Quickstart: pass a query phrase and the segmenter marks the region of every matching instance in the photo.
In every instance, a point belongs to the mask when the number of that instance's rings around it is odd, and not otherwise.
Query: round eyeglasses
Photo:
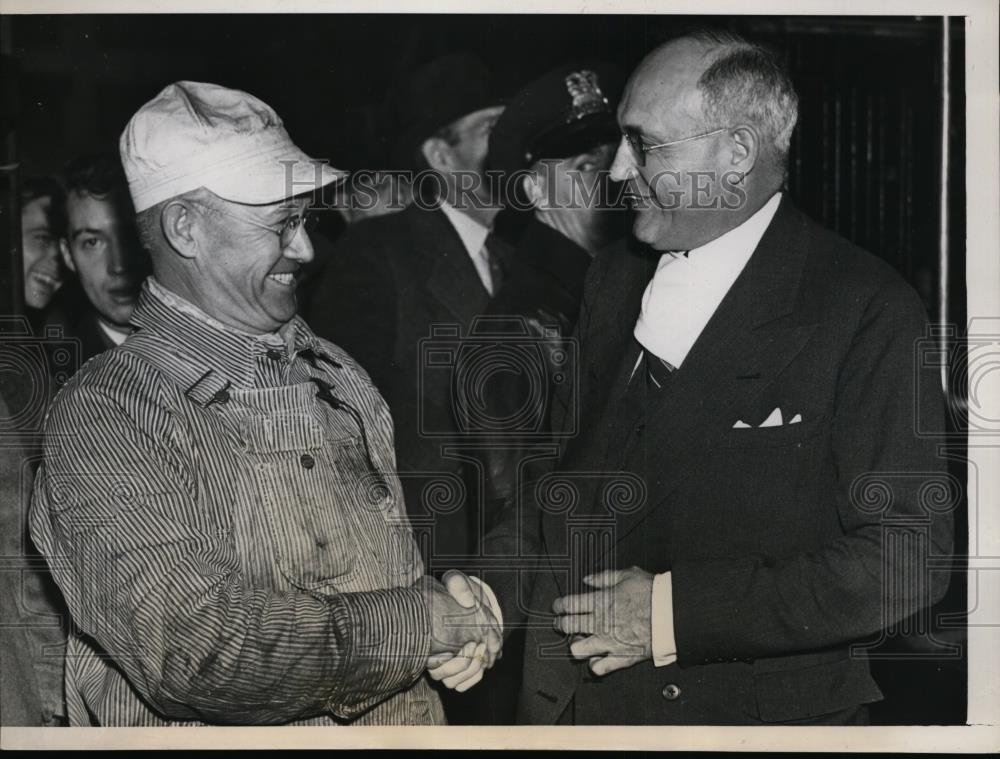
[[[307,235],[315,229],[318,221],[318,216],[307,209],[286,218],[281,224],[276,226],[264,224],[248,217],[231,213],[213,205],[212,210],[223,215],[269,231],[278,236],[282,249],[286,249],[292,245],[300,230],[304,230]]]
[[[634,132],[630,131],[623,132],[623,136],[630,148],[637,166],[644,167],[646,164],[646,154],[652,151],[688,142],[726,132],[731,127],[725,127],[673,141],[652,145],[647,145],[643,143],[639,135]]]

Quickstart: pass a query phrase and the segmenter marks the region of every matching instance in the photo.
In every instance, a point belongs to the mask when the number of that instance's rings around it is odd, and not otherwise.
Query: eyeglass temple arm
[[[649,146],[641,146],[644,152],[690,141],[714,135],[727,131],[728,128],[721,128],[706,133],[695,135],[682,139]]]

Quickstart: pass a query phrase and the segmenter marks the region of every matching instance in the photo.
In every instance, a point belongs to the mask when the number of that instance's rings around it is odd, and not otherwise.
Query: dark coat
[[[519,720],[530,723],[556,723],[571,703],[577,724],[756,724],[789,721],[836,722],[845,711],[882,698],[863,655],[851,655],[849,643],[875,638],[886,625],[941,598],[948,580],[939,573],[914,576],[902,553],[884,550],[888,536],[939,555],[952,549],[952,522],[920,488],[949,485],[934,439],[914,433],[917,428],[942,429],[943,401],[938,377],[916,360],[927,317],[920,299],[889,266],[805,218],[785,197],[752,257],[687,357],[660,393],[623,392],[639,351],[631,336],[644,288],[655,270],[656,257],[619,249],[597,258],[588,276],[578,330],[582,356],[581,383],[560,413],[579,411],[582,430],[565,445],[557,472],[540,481],[538,511],[524,514],[519,536],[541,556],[534,572],[519,558],[522,596],[516,595],[515,572],[489,574],[510,625],[529,618]],[[671,571],[678,662],[658,669],[648,661],[598,679],[569,657],[566,641],[551,629],[551,603],[558,596],[583,590],[580,580],[589,571],[634,565],[653,573]],[[486,541],[491,552],[508,552],[519,527],[507,522]],[[737,419],[757,427],[778,406],[787,422],[777,428],[733,429]],[[886,588],[898,594],[887,604]],[[786,424],[796,412],[803,421]]]
[[[517,314],[543,325],[557,327],[562,335],[570,336],[575,326],[582,298],[584,280],[591,261],[589,253],[564,235],[533,217],[525,222],[516,239],[512,240],[517,266],[488,306],[486,314]]]
[[[497,332],[505,331],[511,334],[509,345],[513,352],[503,369],[487,375],[482,388],[483,403],[491,419],[515,419],[518,423],[515,430],[504,430],[478,452],[485,471],[486,513],[489,528],[500,504],[509,499],[516,485],[520,463],[551,441],[549,423],[551,395],[557,386],[570,383],[578,367],[571,337],[577,321],[586,273],[591,261],[590,254],[567,237],[531,216],[512,241],[514,257],[509,275],[486,309],[484,327]]]
[[[98,314],[87,298],[78,281],[73,280],[60,289],[47,309],[42,312],[34,312],[32,316],[33,327],[35,334],[41,336],[48,330],[55,328],[62,329],[62,338],[73,341],[76,347],[73,351],[73,368],[68,373],[59,367],[63,376],[59,384],[69,379],[76,370],[90,359],[116,346],[100,326]],[[51,337],[44,342],[50,351],[63,347],[63,340]],[[60,366],[57,361],[53,366]]]
[[[345,349],[367,371],[389,405],[394,420],[397,462],[407,507],[418,541],[433,531],[434,550],[421,543],[425,556],[468,556],[476,531],[478,475],[461,457],[444,449],[462,442],[453,411],[452,368],[459,338],[468,334],[473,318],[485,310],[489,297],[455,229],[441,210],[429,211],[412,206],[400,212],[359,222],[340,237],[314,292],[307,320],[316,333]],[[457,561],[443,558],[433,570],[445,569]]]

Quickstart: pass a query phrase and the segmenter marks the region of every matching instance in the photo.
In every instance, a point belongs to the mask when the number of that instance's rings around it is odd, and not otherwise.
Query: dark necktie
[[[487,253],[491,280],[491,295],[496,295],[500,290],[504,281],[509,274],[512,252],[510,246],[503,240],[490,232],[484,242],[484,247]]]

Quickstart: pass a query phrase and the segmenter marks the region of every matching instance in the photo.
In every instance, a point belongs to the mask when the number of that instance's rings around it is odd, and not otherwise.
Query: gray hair
[[[787,158],[792,133],[798,117],[798,99],[789,75],[783,63],[774,52],[765,47],[728,32],[698,32],[690,35],[692,39],[717,49],[710,51],[715,58],[698,79],[698,87],[703,96],[703,111],[707,128],[729,127],[744,122],[759,129],[763,138],[772,145],[782,160]]]
[[[136,214],[136,228],[140,243],[145,250],[151,254],[159,250],[165,240],[161,224],[162,212],[170,204],[178,200],[187,200],[200,202],[202,206],[206,204],[206,200],[214,196],[204,188],[196,189],[162,201]]]
[[[169,200],[157,204],[137,213],[136,218],[136,229],[141,246],[150,254],[158,250],[162,239],[161,218],[162,211]]]

